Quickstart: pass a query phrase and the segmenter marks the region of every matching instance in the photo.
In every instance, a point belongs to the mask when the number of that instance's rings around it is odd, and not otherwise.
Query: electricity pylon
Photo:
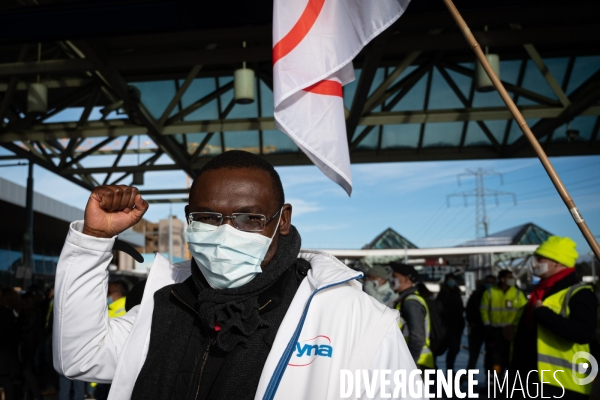
[[[468,206],[467,197],[475,197],[476,201],[476,238],[479,238],[488,236],[489,224],[489,218],[486,209],[486,197],[494,196],[496,201],[496,205],[499,205],[498,196],[512,196],[515,206],[517,203],[515,193],[485,189],[484,184],[484,178],[487,176],[498,175],[503,186],[503,180],[502,175],[491,170],[486,170],[479,168],[474,171],[469,169],[464,173],[457,175],[458,185],[461,186],[461,177],[473,177],[475,180],[475,189],[470,191],[447,195],[447,204],[450,208],[450,197],[463,197],[465,206]]]

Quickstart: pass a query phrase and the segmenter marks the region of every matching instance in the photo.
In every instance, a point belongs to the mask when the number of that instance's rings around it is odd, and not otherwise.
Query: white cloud
[[[292,205],[292,217],[296,217],[313,212],[321,210],[321,207],[319,207],[317,202],[309,202],[301,199],[295,198],[289,198],[286,202]]]

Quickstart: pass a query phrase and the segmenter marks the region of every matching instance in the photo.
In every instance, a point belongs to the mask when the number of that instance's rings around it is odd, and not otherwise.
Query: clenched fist
[[[117,235],[139,222],[149,206],[148,202],[143,200],[137,188],[131,186],[121,185],[110,185],[106,186],[99,186],[93,189],[85,209],[83,233],[92,236],[103,238],[110,238]]]

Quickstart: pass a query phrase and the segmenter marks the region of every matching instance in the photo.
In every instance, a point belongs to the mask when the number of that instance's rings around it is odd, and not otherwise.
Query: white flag
[[[274,0],[273,48],[274,115],[276,127],[286,133],[325,174],[351,194],[352,184],[349,154],[346,130],[342,86],[354,80],[352,60],[366,44],[397,20],[405,10],[410,0]]]

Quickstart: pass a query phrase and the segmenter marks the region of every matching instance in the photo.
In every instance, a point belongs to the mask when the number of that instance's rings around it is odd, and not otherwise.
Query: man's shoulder
[[[155,301],[169,299],[173,297],[173,293],[189,295],[185,297],[194,296],[191,292],[190,285],[191,277],[189,277],[182,282],[178,282],[166,285],[162,287],[154,292],[154,297]]]
[[[313,250],[301,250],[298,257],[306,260],[310,263],[311,268],[307,276],[312,286],[316,289],[320,290],[329,287],[337,286],[343,283],[348,283],[352,286],[361,290],[362,285],[356,280],[363,277],[363,273],[352,269],[345,265],[332,255],[323,251]]]

